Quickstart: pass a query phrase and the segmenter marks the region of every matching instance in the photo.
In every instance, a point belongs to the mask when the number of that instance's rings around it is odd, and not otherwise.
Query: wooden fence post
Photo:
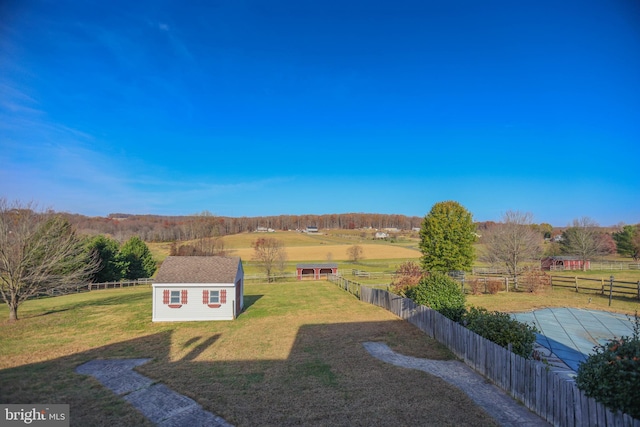
[[[576,292],[579,292],[578,285],[578,278],[579,277],[575,276],[575,288]]]
[[[614,277],[612,274],[610,277],[610,282],[609,299],[609,304],[607,305],[611,306],[612,296],[613,285]]]
[[[638,281],[637,287],[638,291],[637,290],[638,294],[638,298],[640,301],[640,281]]]

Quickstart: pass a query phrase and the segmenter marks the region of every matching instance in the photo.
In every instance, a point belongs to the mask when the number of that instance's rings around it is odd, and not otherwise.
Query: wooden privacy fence
[[[588,397],[576,387],[575,382],[550,370],[541,362],[523,358],[452,321],[434,310],[415,304],[412,300],[400,297],[382,289],[376,289],[365,286],[358,286],[359,298],[363,301],[382,307],[411,323],[431,337],[445,345],[468,365],[500,387],[531,410],[555,426],[568,427],[596,426],[609,427],[640,427],[640,421],[620,412],[612,412],[603,405]]]
[[[603,295],[609,295],[610,301],[613,295],[620,296],[634,297],[640,299],[640,281],[626,281],[616,280],[612,275],[609,279],[599,278],[590,278],[557,276],[551,276],[551,287],[562,287],[575,289],[576,292],[592,292],[599,293]]]

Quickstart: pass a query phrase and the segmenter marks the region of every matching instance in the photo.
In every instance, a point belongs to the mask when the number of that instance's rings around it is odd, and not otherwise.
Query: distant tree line
[[[302,230],[314,225],[320,229],[359,229],[368,227],[380,229],[387,228],[396,228],[404,230],[420,227],[422,221],[421,217],[390,214],[377,214],[355,213],[315,215],[290,215],[247,217],[220,217],[205,211],[198,214],[182,216],[134,215],[114,213],[106,217],[92,217],[76,214],[64,214],[79,232],[86,234],[106,234],[123,243],[132,236],[139,236],[143,241],[166,242],[192,240],[254,231],[261,227],[271,228],[275,230]]]
[[[321,229],[396,228],[400,230],[410,230],[422,228],[424,218],[420,217],[400,215],[356,213],[313,215],[290,215],[247,217],[218,217],[206,211],[197,214],[185,216],[136,215],[116,213],[103,217],[89,217],[77,214],[61,214],[82,234],[97,235],[104,234],[122,243],[135,236],[146,242],[170,242],[193,241],[208,242],[205,246],[195,243],[195,247],[175,246],[172,253],[178,255],[225,254],[225,249],[219,239],[210,239],[226,235],[254,231],[261,227],[277,230],[304,230],[308,226],[315,226]],[[535,259],[540,256],[567,255],[579,255],[585,259],[618,252],[621,256],[627,256],[636,260],[640,259],[640,225],[620,225],[613,227],[602,227],[587,217],[577,219],[565,227],[555,227],[547,223],[535,224],[531,213],[509,211],[497,222],[493,221],[473,222],[474,232],[480,243],[488,244],[494,251],[482,255],[483,260],[495,264],[505,263],[512,275],[520,262]],[[543,252],[541,243],[544,238],[548,240]],[[437,235],[432,241],[438,241]]]

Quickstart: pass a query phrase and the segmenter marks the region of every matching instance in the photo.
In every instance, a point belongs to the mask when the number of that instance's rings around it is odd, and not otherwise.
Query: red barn
[[[298,280],[302,280],[304,278],[319,280],[321,275],[330,274],[337,274],[338,266],[336,263],[327,263],[325,264],[297,264],[296,268],[297,270],[297,276]]]
[[[547,257],[541,260],[541,269],[546,271],[561,270],[577,270],[590,269],[590,261],[588,260],[584,261],[574,256],[555,256],[551,257]]]

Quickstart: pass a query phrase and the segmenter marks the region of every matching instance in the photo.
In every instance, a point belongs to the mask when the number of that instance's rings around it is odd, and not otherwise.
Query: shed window
[[[219,291],[217,290],[213,290],[209,291],[209,304],[217,304],[220,302],[220,298]]]
[[[187,304],[188,290],[175,290],[163,289],[163,304],[167,305],[171,308],[179,308],[183,305]]]
[[[170,304],[180,304],[180,291],[178,290],[171,290],[170,293]]]
[[[210,308],[221,308],[222,304],[226,304],[226,288],[221,290],[203,290],[202,295],[202,303],[206,305]]]

